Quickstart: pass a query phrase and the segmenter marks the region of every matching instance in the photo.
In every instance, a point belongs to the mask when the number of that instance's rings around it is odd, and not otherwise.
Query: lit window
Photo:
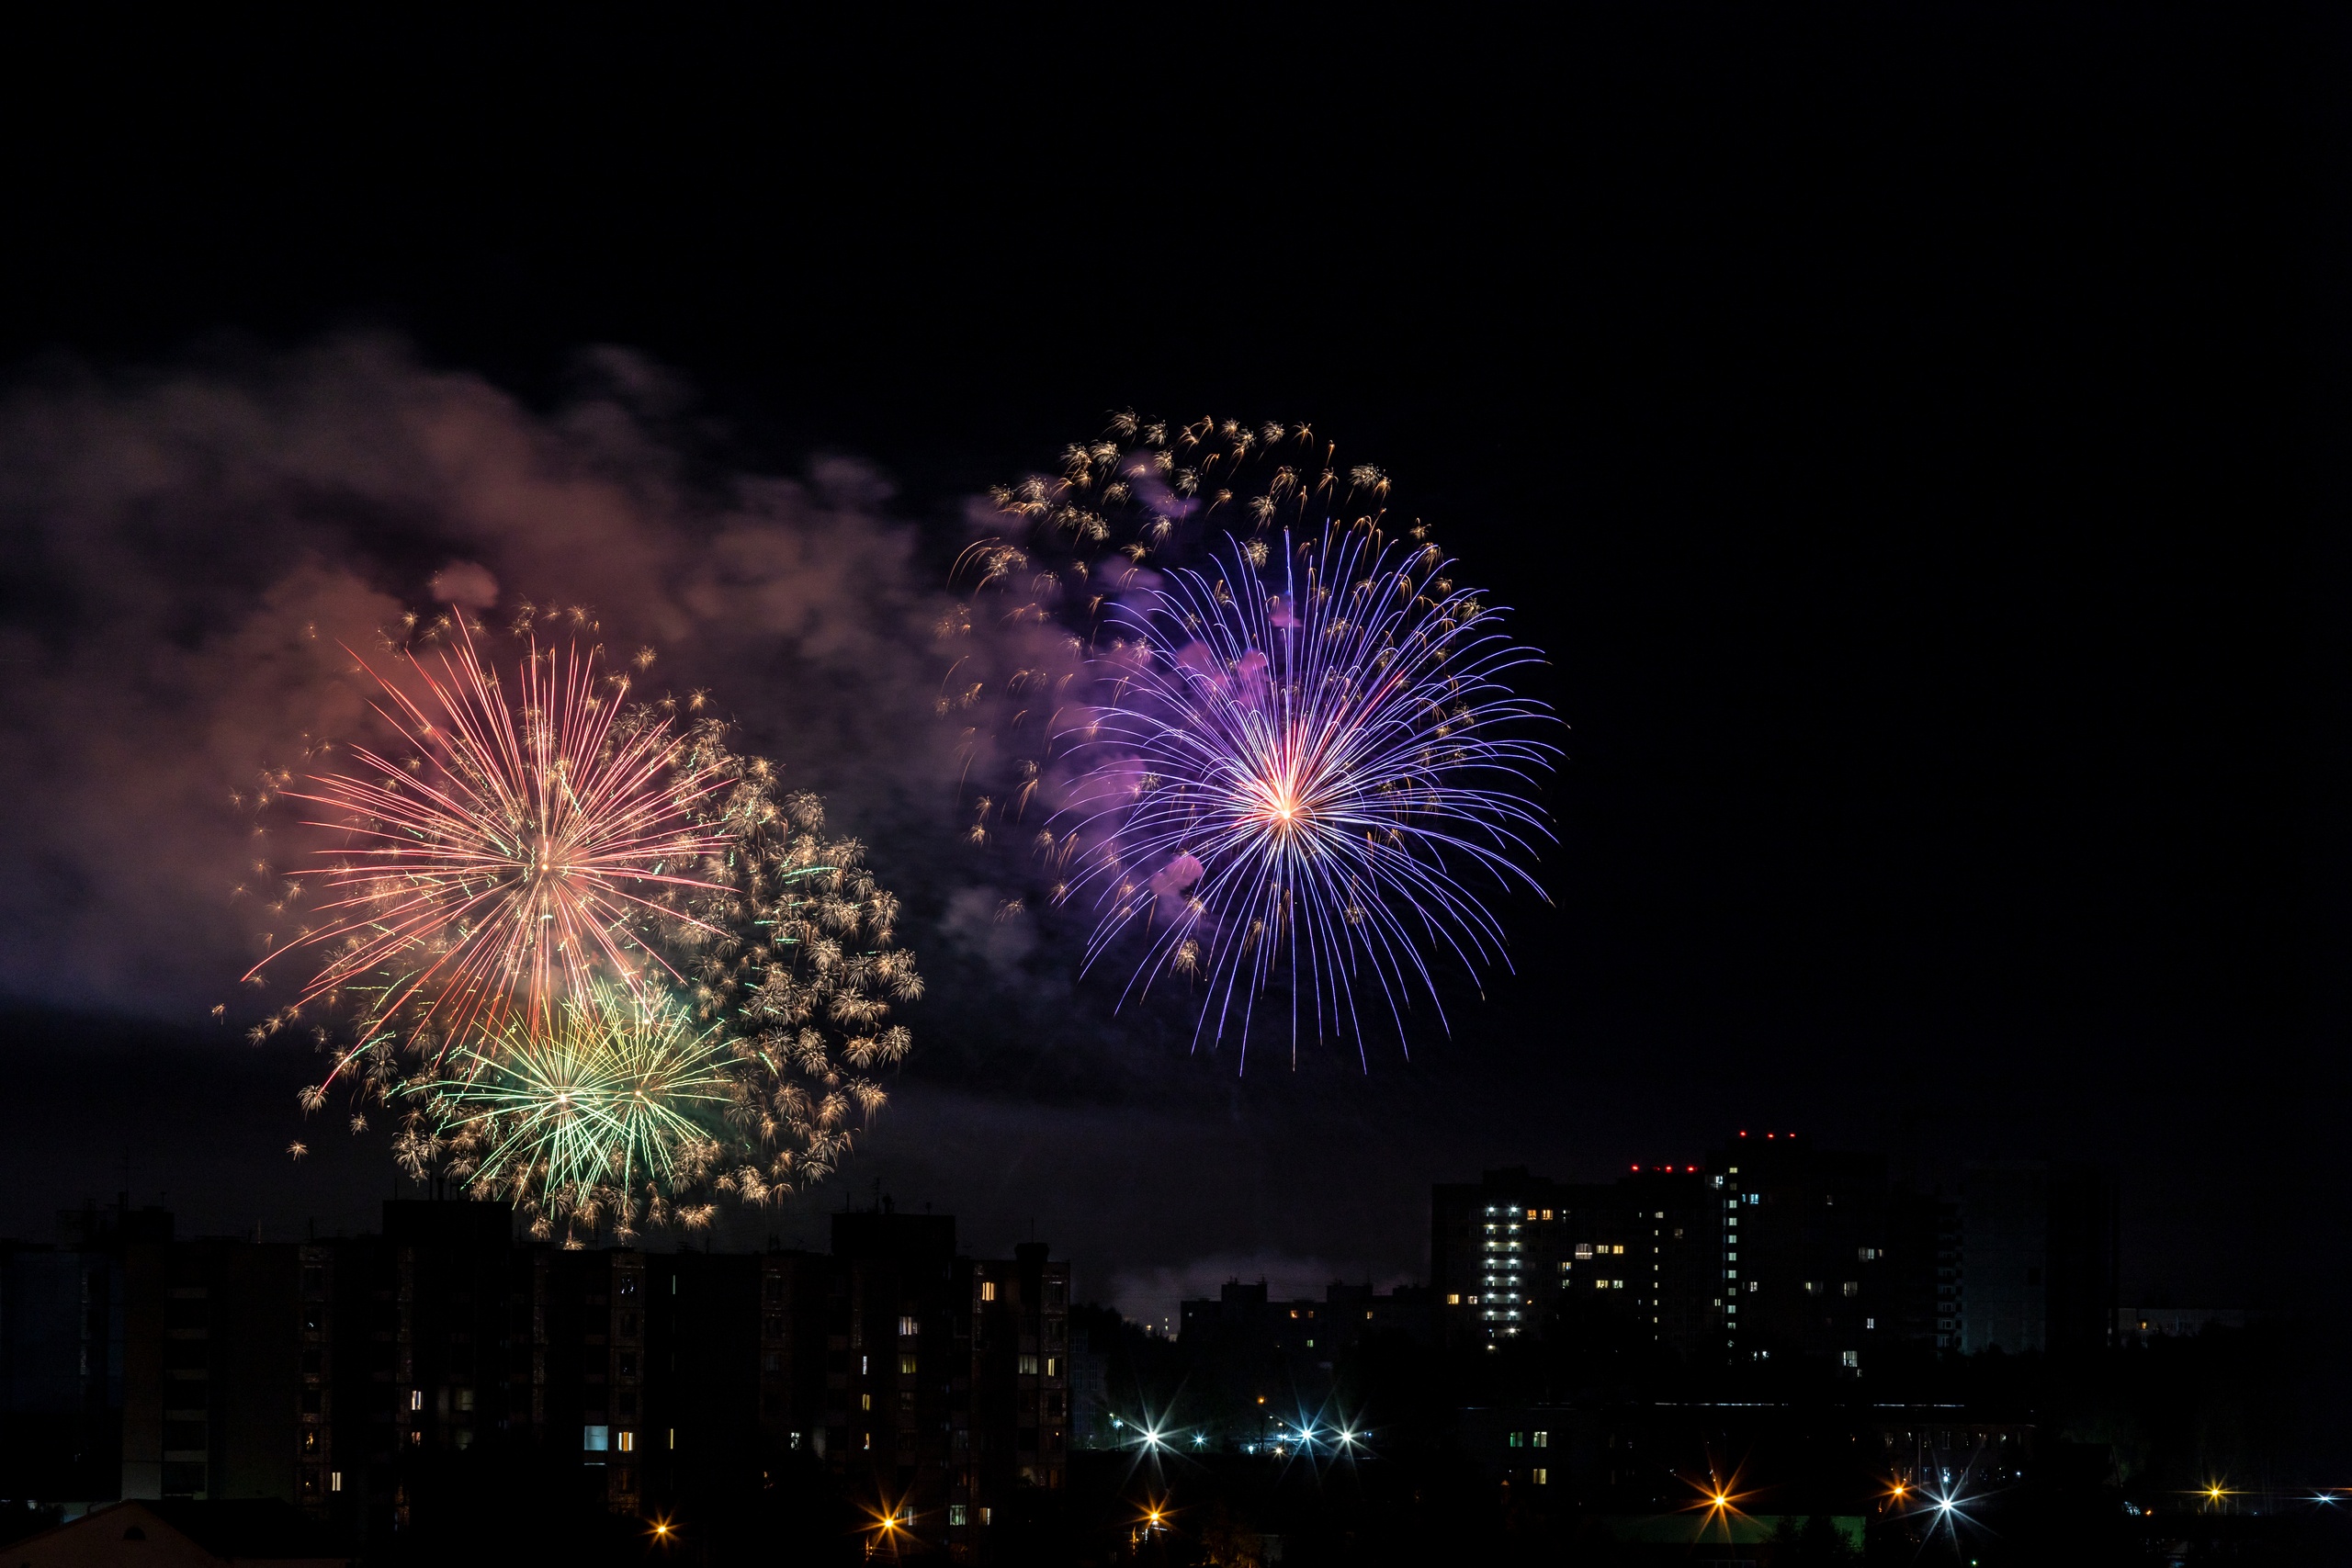
[[[869,1393],[861,1394],[861,1409],[869,1411],[872,1409],[872,1394]]]
[[[996,1298],[996,1282],[992,1280],[984,1280],[980,1287],[980,1299],[984,1302],[993,1302]]]
[[[917,1371],[917,1358],[914,1353],[905,1352],[900,1355],[899,1360],[899,1372],[903,1375],[914,1375]]]
[[[1520,1432],[1514,1431],[1508,1435],[1507,1447],[1514,1449],[1523,1447],[1524,1435]]]
[[[1842,1352],[1842,1365],[1847,1368],[1859,1368],[1859,1351],[1849,1349]]]
[[[1537,1485],[1544,1485],[1548,1484],[1548,1469],[1542,1467],[1535,1467],[1531,1472],[1532,1483]]]
[[[1874,1330],[1875,1324],[1874,1317],[1865,1317],[1865,1330]]]
[[[341,1471],[334,1471],[329,1473],[329,1491],[339,1493],[342,1489],[343,1479]]]
[[[967,1505],[952,1504],[948,1507],[948,1523],[951,1528],[963,1528],[967,1524]]]
[[[1540,1449],[1548,1448],[1548,1431],[1543,1430],[1532,1432],[1532,1446]]]
[[[1555,1219],[1555,1211],[1547,1209],[1541,1212],[1541,1218],[1545,1222],[1550,1222]]]
[[[983,1506],[980,1510],[980,1523],[984,1526],[989,1525],[992,1521],[992,1507]]]
[[[1045,1376],[1051,1377],[1059,1375],[1057,1370],[1057,1358],[1049,1356],[1045,1359]],[[1314,1342],[1310,1339],[1307,1343],[1311,1346]]]
[[[1018,1360],[1018,1375],[1035,1376],[1038,1371],[1038,1357],[1033,1353],[1020,1354]]]
[[[605,1451],[609,1448],[610,1435],[608,1427],[600,1425],[583,1427],[583,1451]]]
[[[1448,1294],[1448,1304],[1461,1305],[1464,1298],[1459,1292]]]
[[[423,1396],[421,1389],[412,1389],[410,1395],[409,1407],[412,1412],[421,1411]]]
[[[901,1315],[899,1320],[899,1335],[902,1337],[916,1337],[919,1332],[918,1319],[911,1315]]]
[[[1526,1211],[1526,1218],[1529,1220],[1535,1220],[1538,1216],[1538,1211],[1531,1208]]]
[[[619,1451],[628,1452],[634,1451],[634,1434],[632,1430],[624,1429],[617,1434],[617,1448]]]
[[[675,1428],[668,1428],[668,1447],[674,1450],[677,1445]],[[797,1433],[795,1438],[797,1442]]]
[[[1841,1287],[1842,1294],[1848,1298],[1852,1298],[1857,1296],[1859,1292],[1859,1281],[1844,1281]]]

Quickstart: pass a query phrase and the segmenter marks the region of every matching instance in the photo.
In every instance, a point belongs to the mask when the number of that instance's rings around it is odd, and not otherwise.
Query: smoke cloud
[[[550,413],[532,411],[477,376],[429,368],[396,340],[348,336],[269,360],[107,377],[74,368],[20,383],[0,401],[0,530],[11,566],[0,592],[0,785],[9,807],[0,818],[0,992],[44,1001],[190,1019],[232,996],[260,921],[232,896],[262,852],[236,802],[268,768],[300,768],[306,749],[364,723],[367,685],[347,649],[368,651],[405,611],[456,605],[496,624],[518,603],[580,607],[616,662],[650,645],[660,656],[639,690],[705,690],[751,748],[784,761],[790,783],[827,793],[836,829],[865,833],[951,798],[955,736],[931,714],[941,589],[917,563],[914,530],[887,516],[889,486],[865,465],[828,459],[801,479],[702,472],[670,423],[682,394],[655,366],[612,350],[591,359],[587,390]]]

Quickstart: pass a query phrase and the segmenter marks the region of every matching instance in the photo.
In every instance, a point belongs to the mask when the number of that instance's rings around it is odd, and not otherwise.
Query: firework
[[[275,912],[303,903],[306,880],[321,888],[314,923],[272,951],[249,976],[299,948],[322,959],[300,997],[254,1028],[256,1041],[288,1026],[322,997],[350,1006],[341,1034],[311,1026],[333,1067],[298,1098],[316,1112],[338,1079],[401,1113],[391,1149],[410,1175],[448,1175],[476,1195],[511,1198],[542,1234],[651,1223],[707,1225],[718,1192],[771,1201],[830,1174],[886,1095],[872,1073],[904,1058],[911,1040],[887,1014],[922,991],[912,954],[894,944],[898,904],[865,866],[857,840],[827,837],[817,796],[781,791],[775,764],[732,751],[723,722],[693,718],[705,696],[630,702],[628,675],[599,672],[597,652],[527,647],[511,702],[460,616],[423,628],[408,617],[411,635],[450,640],[431,665],[399,645],[400,681],[379,674],[377,709],[399,742],[379,750],[353,746],[345,772],[266,778],[260,804],[283,796],[313,810],[301,825],[337,836],[268,906]],[[511,630],[529,640],[540,612],[523,605]],[[591,613],[576,608],[547,615],[594,631]]]
[[[451,1174],[487,1195],[509,1197],[541,1221],[612,1219],[624,1233],[639,1216],[707,1220],[707,1210],[679,1201],[716,1163],[726,1111],[736,1101],[735,1058],[722,1026],[699,1021],[682,1004],[598,987],[560,1005],[558,1017],[545,1024],[514,1021],[493,1040],[453,1054],[449,1077],[419,1082],[405,1092],[424,1097],[433,1120],[429,1135],[413,1126],[401,1156],[416,1169],[446,1151]]]
[[[865,847],[854,839],[827,837],[822,802],[808,792],[782,792],[771,763],[729,753],[714,726],[695,735],[700,762],[728,784],[716,794],[732,846],[715,884],[695,890],[684,900],[690,919],[678,930],[678,951],[697,1013],[725,1023],[737,1055],[737,1104],[729,1118],[744,1140],[717,1180],[718,1188],[753,1201],[783,1196],[831,1173],[848,1154],[858,1124],[884,1103],[886,1093],[872,1074],[904,1058],[911,1043],[908,1030],[888,1021],[893,1004],[918,1000],[923,989],[912,953],[896,945],[897,902],[864,863]]]
[[[1522,865],[1547,830],[1526,795],[1555,750],[1527,734],[1549,715],[1506,686],[1508,672],[1538,658],[1502,635],[1496,610],[1448,579],[1449,564],[1419,543],[1385,547],[1369,519],[1295,543],[1288,532],[1226,542],[1217,571],[1172,570],[1157,585],[1113,604],[1091,660],[1099,700],[1061,731],[1073,768],[1054,853],[1069,870],[1058,897],[1092,906],[1088,967],[1131,942],[1141,950],[1126,997],[1175,976],[1201,993],[1195,1043],[1237,1032],[1245,1048],[1261,996],[1285,984],[1294,1055],[1302,1031],[1363,1041],[1358,990],[1376,990],[1402,1040],[1405,1011],[1423,997],[1444,1021],[1430,957],[1449,955],[1473,975],[1504,957],[1504,931],[1466,879],[1541,892]]]
[[[299,948],[322,956],[294,1006],[331,995],[355,1001],[362,1044],[376,1044],[396,1026],[409,1043],[498,1035],[518,1018],[526,1029],[548,1029],[560,1006],[604,980],[629,988],[674,977],[659,938],[682,921],[681,897],[713,886],[701,865],[727,850],[728,832],[705,802],[720,783],[662,714],[644,705],[626,706],[627,677],[599,674],[595,651],[528,649],[511,701],[459,620],[454,645],[431,662],[401,654],[423,696],[370,669],[381,691],[376,707],[398,737],[390,754],[352,746],[355,771],[320,774],[281,792],[317,811],[304,825],[334,831],[336,844],[295,874],[324,888],[318,924],[273,950],[248,976]]]

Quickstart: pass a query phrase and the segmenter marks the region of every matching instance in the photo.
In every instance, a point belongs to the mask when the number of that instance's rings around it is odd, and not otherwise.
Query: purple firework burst
[[[1473,976],[1506,958],[1503,929],[1469,882],[1543,892],[1525,866],[1549,831],[1531,795],[1559,750],[1530,734],[1554,722],[1547,707],[1512,694],[1505,676],[1542,657],[1503,635],[1498,610],[1452,582],[1433,549],[1381,547],[1371,527],[1334,528],[1307,543],[1232,540],[1216,574],[1180,570],[1111,611],[1111,633],[1093,656],[1102,695],[1078,726],[1062,732],[1077,771],[1067,785],[1058,852],[1069,858],[1061,899],[1091,900],[1096,914],[1085,965],[1137,942],[1142,951],[1122,1002],[1163,978],[1180,978],[1200,996],[1194,1045],[1238,1032],[1244,1055],[1261,998],[1286,989],[1294,1061],[1302,1029],[1363,1041],[1357,990],[1377,990],[1404,1043],[1406,1011],[1422,996],[1445,1023],[1432,962],[1449,954]]]

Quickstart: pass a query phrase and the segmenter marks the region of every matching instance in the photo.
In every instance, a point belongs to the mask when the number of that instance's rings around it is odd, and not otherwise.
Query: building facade
[[[0,1372],[6,1376],[10,1488],[46,1500],[280,1498],[366,1540],[390,1538],[431,1521],[494,1518],[549,1504],[647,1517],[707,1517],[797,1474],[826,1475],[903,1539],[985,1560],[991,1519],[1021,1493],[1065,1486],[1072,1416],[1069,1266],[1035,1243],[1001,1260],[958,1254],[953,1218],[876,1211],[835,1214],[831,1251],[729,1255],[625,1247],[570,1250],[516,1239],[509,1209],[483,1201],[392,1201],[379,1235],[296,1243],[171,1238],[168,1217],[85,1228],[101,1243],[90,1250],[14,1244],[0,1251]]]
[[[2089,1166],[2024,1162],[1969,1165],[1959,1200],[1891,1185],[1883,1156],[1821,1149],[1796,1134],[1740,1132],[1701,1166],[1638,1167],[1611,1183],[1561,1183],[1515,1167],[1486,1171],[1480,1181],[1432,1189],[1430,1273],[1434,1298],[1449,1343],[1494,1347],[1562,1333],[1584,1342],[1646,1340],[1692,1360],[1764,1361],[1791,1357],[1827,1362],[1857,1376],[1894,1346],[2078,1355],[2109,1343],[2117,1298],[2115,1191],[2111,1178]]]

